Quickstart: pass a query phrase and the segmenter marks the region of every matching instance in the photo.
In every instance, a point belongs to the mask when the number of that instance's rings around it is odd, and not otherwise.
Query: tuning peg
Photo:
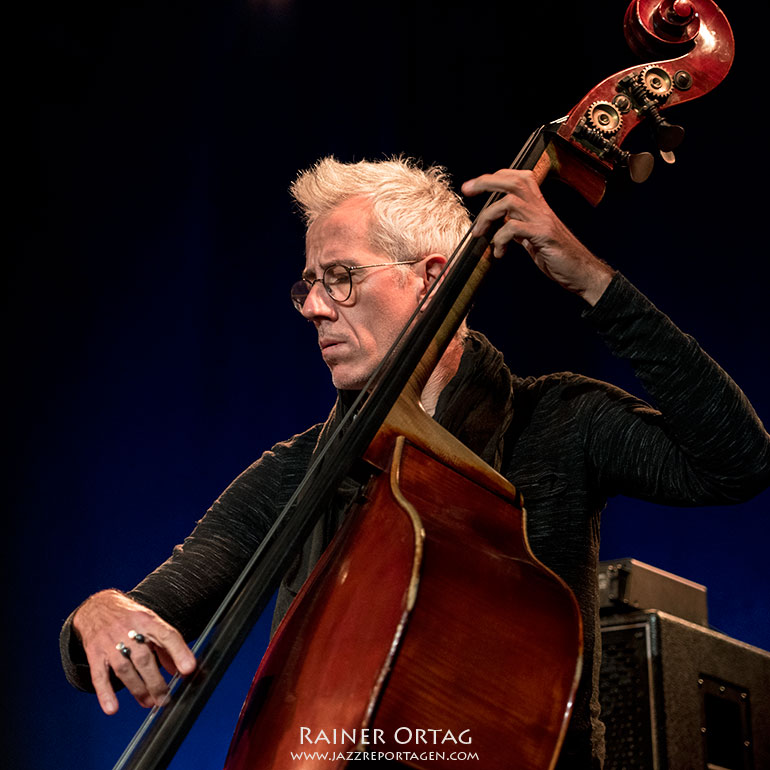
[[[643,182],[649,177],[654,165],[654,156],[648,152],[644,152],[633,154],[620,148],[608,140],[599,130],[589,127],[584,119],[576,126],[575,136],[590,141],[594,153],[596,147],[600,148],[600,157],[616,162],[627,167],[632,181],[639,183]]]
[[[618,87],[630,93],[639,106],[638,112],[641,117],[648,117],[652,119],[657,145],[662,152],[670,152],[680,145],[684,137],[684,128],[678,125],[670,124],[660,113],[659,107],[668,99],[675,87],[674,80],[667,70],[658,64],[645,66],[636,76],[628,75],[619,81]],[[690,8],[689,4],[683,0],[677,12],[681,11],[687,15],[686,10]]]
[[[666,151],[660,150],[661,157],[664,162],[670,165],[674,164],[676,159],[674,153],[670,151]]]
[[[628,154],[625,160],[628,167],[630,176],[633,181],[639,183],[646,181],[653,169],[654,163],[654,156],[648,152],[642,152],[634,154]]]
[[[655,135],[658,146],[662,153],[669,152],[673,150],[680,145],[684,137],[685,132],[683,127],[678,125],[668,123],[656,110],[650,110],[655,122]]]

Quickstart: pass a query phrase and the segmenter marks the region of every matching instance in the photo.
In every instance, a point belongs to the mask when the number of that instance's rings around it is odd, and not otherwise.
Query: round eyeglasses
[[[352,275],[353,271],[377,267],[391,267],[399,265],[409,265],[417,263],[419,259],[414,260],[401,261],[362,265],[353,265],[331,264],[325,268],[321,277],[311,280],[304,278],[296,282],[291,289],[291,300],[297,310],[301,312],[305,301],[316,282],[321,282],[330,298],[336,302],[345,302],[352,294]]]

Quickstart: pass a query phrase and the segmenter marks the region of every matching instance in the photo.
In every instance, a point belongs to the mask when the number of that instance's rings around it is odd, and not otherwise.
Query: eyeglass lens
[[[317,278],[311,282],[300,280],[293,285],[291,291],[291,299],[297,309],[301,309],[307,297],[315,283],[320,280],[330,297],[337,302],[343,302],[349,298],[352,288],[351,269],[344,265],[333,264],[326,268],[321,278]]]

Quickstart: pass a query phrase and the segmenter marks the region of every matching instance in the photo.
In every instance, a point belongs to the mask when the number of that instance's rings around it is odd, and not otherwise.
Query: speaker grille
[[[606,726],[606,770],[762,770],[770,767],[770,732],[764,727],[770,723],[770,654],[713,631],[655,610],[630,615],[606,617],[602,621],[603,657],[600,682],[602,718]]]
[[[654,744],[653,719],[654,703],[648,652],[649,646],[648,629],[646,624],[634,624],[603,631],[602,637],[603,651],[600,698],[602,709],[602,716],[606,729],[607,756],[605,762],[605,770],[649,770],[659,767],[653,750]]]

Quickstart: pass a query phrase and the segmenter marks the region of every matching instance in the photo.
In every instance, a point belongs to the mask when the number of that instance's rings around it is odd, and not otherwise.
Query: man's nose
[[[336,304],[329,295],[322,282],[318,280],[311,288],[303,303],[301,312],[304,317],[309,320],[313,320],[321,318],[329,318],[333,320],[336,316]]]

